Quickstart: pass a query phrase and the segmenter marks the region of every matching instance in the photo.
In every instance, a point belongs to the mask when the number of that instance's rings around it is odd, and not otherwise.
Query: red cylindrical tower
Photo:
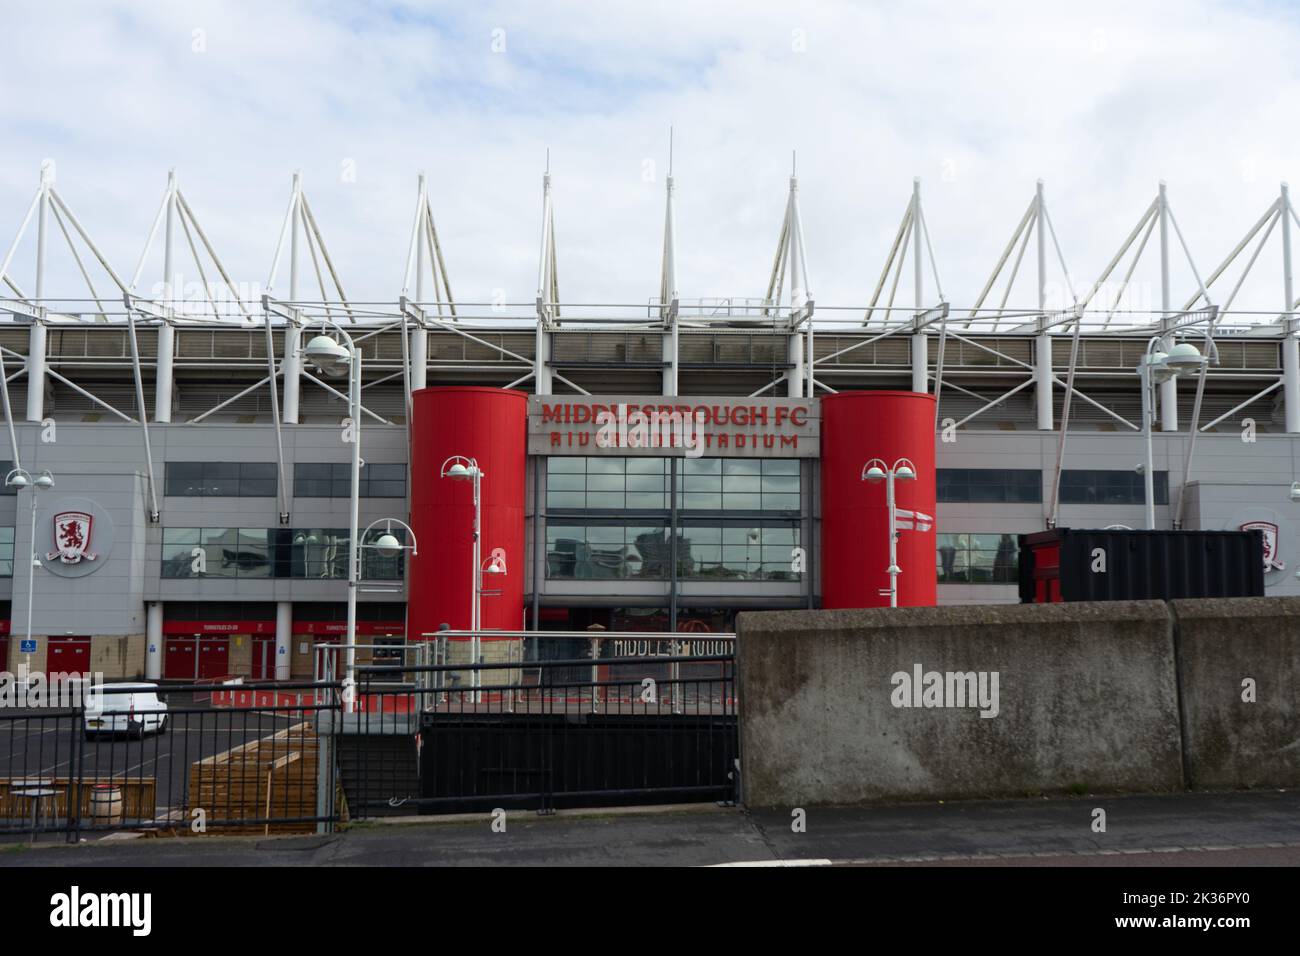
[[[481,558],[485,563],[499,547],[505,551],[506,575],[488,575],[486,589],[502,591],[481,598],[481,625],[483,629],[519,630],[522,625],[525,558],[525,501],[527,393],[487,387],[433,387],[413,392],[414,411],[411,445],[411,525],[418,540],[419,554],[409,560],[407,640],[415,641],[446,623],[456,630],[470,629],[472,598],[473,507],[473,482],[439,477],[443,461],[456,455],[475,459],[484,475],[480,483],[481,517]]]
[[[935,396],[923,393],[898,391],[859,391],[834,394],[821,398],[821,553],[822,607],[827,608],[889,607],[889,532],[885,482],[873,483],[860,479],[865,462],[878,457],[892,467],[898,458],[907,457],[916,466],[916,479],[895,481],[896,507],[935,516],[936,492],[935,453]],[[897,540],[899,606],[932,606],[936,604],[936,534],[933,524],[928,531],[902,530]]]

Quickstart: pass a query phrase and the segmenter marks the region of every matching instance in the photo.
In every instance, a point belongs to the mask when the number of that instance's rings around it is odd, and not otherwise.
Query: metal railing
[[[70,841],[127,829],[183,838],[218,833],[326,832],[338,824],[386,815],[514,808],[548,811],[558,807],[735,800],[738,786],[738,730],[734,660],[729,636],[699,635],[722,653],[688,653],[697,635],[580,634],[528,632],[521,641],[508,636],[489,661],[463,659],[455,631],[387,663],[362,665],[351,691],[338,680],[104,685],[98,706],[88,698],[0,708],[0,842],[27,842],[54,835]]]
[[[738,728],[734,655],[678,655],[670,660],[607,656],[444,664],[417,669],[431,675],[404,692],[393,687],[383,667],[363,667],[358,670],[358,699],[365,704],[348,717],[340,751],[348,809],[353,818],[398,814],[526,809],[546,812],[560,807],[713,801],[734,803],[738,790]],[[450,675],[469,671],[475,679],[453,685]]]
[[[73,843],[86,835],[117,830],[151,831],[175,836],[227,833],[311,832],[338,817],[332,785],[321,786],[317,770],[331,741],[318,737],[319,714],[334,708],[327,695],[338,688],[321,682],[275,682],[251,684],[192,684],[159,686],[155,698],[139,684],[106,685],[53,706],[29,700],[35,706],[0,706],[0,842],[35,840],[46,834],[60,834]]]

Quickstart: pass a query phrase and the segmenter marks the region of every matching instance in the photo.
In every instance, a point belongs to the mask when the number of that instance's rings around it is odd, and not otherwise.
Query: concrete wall
[[[1184,600],[1170,602],[1177,626],[1177,655],[1188,781],[1193,788],[1214,789],[1261,786],[1300,787],[1300,628],[1300,598],[1264,598]],[[1245,701],[1247,678],[1254,682],[1254,702]]]
[[[1112,603],[744,613],[738,617],[742,779],[746,803],[757,806],[846,803],[880,800],[1018,795],[1082,788],[1092,791],[1175,790],[1183,785],[1170,618],[1161,602]],[[976,707],[895,707],[896,673],[911,675],[919,663],[923,672],[990,672],[998,673],[997,715],[983,718]]]

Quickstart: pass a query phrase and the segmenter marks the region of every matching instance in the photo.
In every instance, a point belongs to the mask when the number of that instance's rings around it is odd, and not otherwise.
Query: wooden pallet
[[[193,763],[190,769],[188,819],[193,820],[193,809],[203,808],[208,822],[206,833],[302,833],[315,831],[315,822],[278,823],[274,820],[316,816],[318,748],[316,735],[309,722],[302,722],[278,732]]]

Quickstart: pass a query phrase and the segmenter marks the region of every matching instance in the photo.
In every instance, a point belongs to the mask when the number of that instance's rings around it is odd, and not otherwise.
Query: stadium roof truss
[[[255,298],[229,272],[172,171],[134,272],[124,281],[55,186],[52,163],[43,164],[38,187],[0,264],[0,392],[14,463],[20,461],[8,386],[26,377],[25,420],[42,422],[51,388],[60,386],[111,417],[140,427],[152,516],[159,514],[149,425],[173,421],[177,373],[221,381],[208,402],[185,409],[184,425],[221,421],[259,395],[257,408],[268,410],[280,443],[280,499],[287,502],[281,427],[302,422],[303,382],[316,386],[327,400],[347,401],[344,392],[303,366],[303,331],[332,323],[346,326],[366,359],[362,412],[367,421],[400,426],[410,421],[413,390],[472,376],[536,392],[702,394],[814,396],[865,382],[936,394],[936,428],[962,428],[1032,391],[1032,428],[1057,433],[1057,482],[1066,450],[1072,409],[1081,408],[1099,428],[1140,431],[1140,412],[1095,389],[1136,388],[1136,367],[1149,339],[1194,339],[1206,356],[1190,411],[1185,473],[1190,474],[1197,435],[1262,402],[1281,399],[1285,433],[1300,434],[1300,359],[1290,229],[1299,224],[1286,186],[1217,267],[1202,279],[1162,183],[1099,277],[1080,294],[1071,276],[1040,180],[982,288],[968,306],[952,307],[943,291],[919,181],[915,182],[866,306],[816,304],[809,275],[797,180],[792,170],[769,281],[761,298],[681,298],[677,283],[674,179],[669,161],[659,293],[640,304],[561,301],[551,176],[544,174],[537,288],[533,303],[459,303],[454,299],[425,176],[421,174],[397,300],[360,303],[349,298],[298,174],[294,174],[267,281]],[[1274,232],[1280,234],[1283,309],[1276,314],[1232,310]],[[48,246],[60,237],[88,294],[58,295],[47,288]],[[1122,308],[1140,261],[1148,251],[1159,259],[1159,308]],[[1027,309],[1010,301],[1032,242],[1037,301]],[[1161,383],[1158,419],[1162,431],[1179,430],[1178,384]],[[25,239],[35,243],[35,283],[29,296],[10,269]],[[1195,283],[1190,297],[1173,298],[1171,257],[1182,257]],[[164,278],[145,295],[138,290],[161,234]],[[199,280],[197,295],[177,287],[177,258],[187,256]],[[1208,422],[1201,422],[1206,383],[1225,383]],[[897,297],[910,266],[911,303]],[[1049,288],[1063,289],[1064,307],[1050,303]],[[384,398],[401,381],[401,404]],[[276,295],[287,263],[287,298]],[[1055,521],[1056,490],[1044,518]],[[49,333],[61,334],[52,352]]]

